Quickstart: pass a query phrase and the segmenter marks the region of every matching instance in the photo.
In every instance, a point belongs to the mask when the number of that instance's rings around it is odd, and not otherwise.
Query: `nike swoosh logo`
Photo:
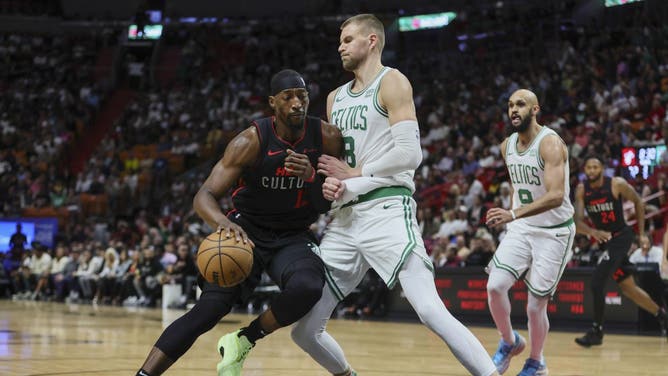
[[[383,205],[383,209],[386,209],[391,208],[389,207],[396,205],[393,203],[391,204],[385,204]]]
[[[309,153],[316,152],[319,150],[317,149],[304,149],[303,152],[304,154]]]
[[[556,237],[562,237],[567,236],[570,234],[556,234]]]
[[[337,102],[339,102],[343,100],[345,98],[341,97],[339,97],[334,100]]]
[[[284,152],[283,150],[271,151],[273,150],[268,150],[267,153],[268,156],[273,156],[278,155]]]

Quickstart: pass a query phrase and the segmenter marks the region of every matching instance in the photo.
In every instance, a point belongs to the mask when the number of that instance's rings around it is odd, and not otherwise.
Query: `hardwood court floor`
[[[119,308],[1,300],[0,305],[0,375],[87,375],[91,376],[124,375],[133,376],[164,327],[181,315],[183,311]],[[466,371],[454,358],[441,341],[424,327],[418,324],[339,320],[331,320],[328,330],[339,340],[349,359],[361,376],[398,375],[467,375]],[[550,375],[668,375],[668,344],[660,337],[621,335],[607,335],[603,346],[591,349],[580,348],[573,341],[575,333],[552,332],[548,340],[546,352]],[[249,356],[245,365],[244,376],[323,376],[328,375],[290,340],[289,330],[283,329],[262,340]],[[228,316],[213,330],[200,338],[186,355],[169,370],[165,375],[215,375],[215,365],[218,359],[214,346],[219,336],[249,322],[252,316],[234,314]],[[472,329],[490,353],[495,350],[498,338],[494,329],[474,327]],[[527,350],[513,361],[506,375],[516,375],[523,363]]]

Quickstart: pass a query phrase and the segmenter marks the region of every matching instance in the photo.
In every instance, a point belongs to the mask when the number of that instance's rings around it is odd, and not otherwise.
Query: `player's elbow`
[[[564,200],[565,192],[562,190],[557,190],[552,192],[548,195],[548,199],[546,205],[550,208],[548,209],[553,209],[558,207],[562,204]]]
[[[402,160],[403,164],[406,169],[414,170],[418,168],[422,161],[422,152],[420,148],[414,148],[411,150],[407,150]]]
[[[201,216],[202,212],[202,208],[206,206],[206,197],[207,195],[211,195],[211,193],[206,190],[202,188],[195,195],[193,199],[193,209]]]

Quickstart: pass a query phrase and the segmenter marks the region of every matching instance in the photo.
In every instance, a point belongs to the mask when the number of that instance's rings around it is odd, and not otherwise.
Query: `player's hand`
[[[501,226],[512,221],[513,219],[512,215],[509,210],[506,210],[502,208],[492,208],[487,212],[486,219],[486,225],[493,228],[496,228]]]
[[[352,168],[345,162],[335,157],[323,154],[318,159],[318,166],[317,172],[328,177],[333,177],[339,180],[344,180],[349,178],[361,176],[361,169],[357,168]]]
[[[254,244],[248,237],[248,236],[242,227],[226,218],[222,222],[217,225],[216,233],[222,233],[226,238],[230,238],[234,237],[237,242],[242,242],[245,244],[250,243],[254,248]]]
[[[322,187],[323,193],[324,198],[330,201],[334,201],[342,196],[344,192],[346,187],[344,182],[336,178],[332,177],[327,177],[324,182]]]
[[[591,235],[596,241],[598,243],[604,243],[610,240],[612,236],[611,232],[600,230],[594,230],[594,231]]]
[[[305,181],[310,179],[313,175],[314,171],[314,167],[311,165],[309,157],[307,155],[298,153],[290,149],[287,149],[287,156],[284,163],[285,170],[290,174],[298,177]]]

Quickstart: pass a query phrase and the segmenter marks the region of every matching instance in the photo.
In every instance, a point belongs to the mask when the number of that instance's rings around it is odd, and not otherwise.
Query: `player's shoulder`
[[[260,136],[260,131],[259,126],[263,123],[257,120],[252,122],[251,126],[242,131],[231,140],[228,147],[237,148],[242,148],[257,144],[258,144]]]
[[[346,83],[341,85],[330,91],[328,95],[328,98],[335,96],[339,91],[349,84],[349,82]]]
[[[621,177],[617,176],[610,177],[611,185],[616,186],[628,185],[628,184],[627,180]]]
[[[381,79],[381,82],[384,84],[389,82],[393,84],[404,85],[411,85],[409,80],[407,76],[397,69],[396,68],[386,67],[387,72],[385,73]]]

